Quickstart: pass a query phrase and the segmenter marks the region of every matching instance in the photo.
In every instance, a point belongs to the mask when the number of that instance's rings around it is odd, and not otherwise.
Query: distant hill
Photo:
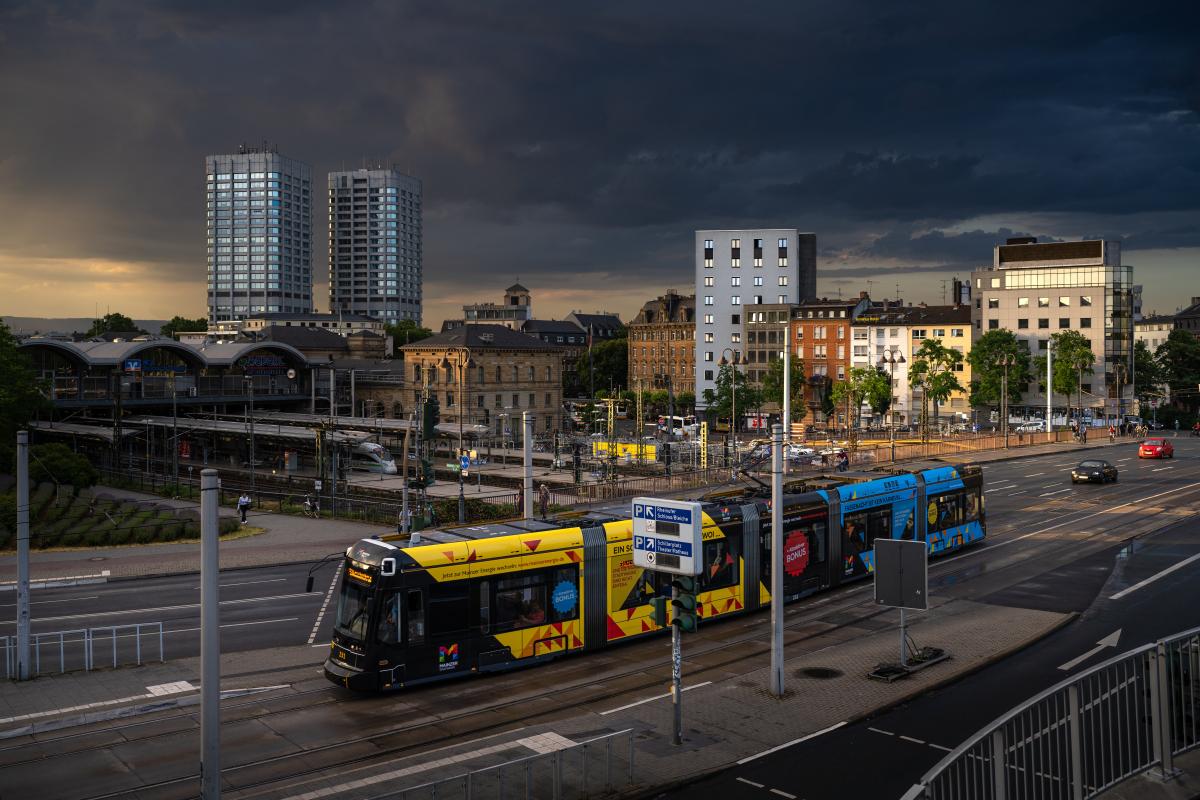
[[[93,321],[92,317],[57,318],[23,317],[19,316],[4,316],[3,319],[16,335],[30,335],[36,333],[60,332],[69,334],[75,332],[83,333],[89,329]],[[134,320],[138,327],[156,335],[166,320]]]

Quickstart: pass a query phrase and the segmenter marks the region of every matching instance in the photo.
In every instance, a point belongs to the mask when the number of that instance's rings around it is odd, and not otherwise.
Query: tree
[[[1134,376],[1126,376],[1125,381],[1134,380],[1137,398],[1142,401],[1162,396],[1161,386],[1168,383],[1167,373],[1144,340],[1135,342],[1133,358],[1134,366]]]
[[[78,489],[94,486],[99,479],[100,474],[86,457],[78,454],[65,444],[57,443],[33,445],[30,449],[30,479],[34,484],[42,482],[53,482],[59,485],[69,485]]]
[[[708,389],[704,391],[707,408],[719,418],[731,417],[734,397],[733,390],[736,385],[736,406],[743,410],[754,408],[761,403],[762,392],[750,386],[745,374],[731,365],[720,366],[716,380],[716,390]]]
[[[591,350],[591,372],[589,372],[589,354],[585,351],[577,360],[576,369],[584,386],[594,386],[598,389],[613,387],[624,387],[628,374],[628,346],[624,337],[594,344]]]
[[[1200,340],[1186,330],[1177,328],[1172,330],[1165,342],[1158,347],[1156,355],[1171,393],[1172,399],[1194,409],[1197,405],[1200,397]]]
[[[1091,342],[1087,337],[1076,331],[1066,330],[1052,335],[1050,341],[1050,349],[1053,354],[1052,388],[1054,392],[1067,396],[1070,408],[1070,398],[1080,390],[1082,375],[1093,375],[1092,366],[1095,362],[1095,356],[1091,348]],[[1046,357],[1039,356],[1036,361],[1039,374],[1046,374]]]
[[[793,420],[803,419],[806,412],[803,399],[805,381],[803,361],[793,353],[790,357],[790,378],[791,412]],[[771,361],[762,380],[762,396],[765,401],[776,403],[782,411],[784,393],[783,382],[784,384],[783,358],[776,358]]]
[[[852,448],[856,443],[855,431],[861,417],[861,408],[864,400],[873,406],[882,404],[891,394],[891,384],[889,376],[873,367],[852,367],[845,380],[834,383],[828,395],[834,406],[845,406],[847,410],[847,425]]]
[[[174,316],[171,320],[163,324],[160,328],[160,335],[173,337],[177,334],[183,332],[195,332],[206,331],[208,327],[207,319],[203,317],[194,319],[191,319],[179,316]]]
[[[1016,363],[1008,367],[1008,399],[1010,403],[1020,401],[1021,395],[1031,382],[1031,358],[1029,352],[1011,331],[1004,329],[986,331],[973,345],[967,358],[972,370],[969,401],[973,407],[1000,406],[1004,369],[1000,362],[1006,356],[1011,356]]]
[[[963,387],[953,373],[954,367],[962,363],[963,357],[961,353],[946,346],[938,339],[925,339],[915,352],[909,370],[909,383],[922,388],[922,401],[921,416],[923,433],[927,435],[928,431],[927,404],[932,400],[935,425],[938,421],[940,405],[945,402],[953,391],[962,391]]]
[[[49,408],[45,382],[38,379],[29,356],[18,347],[17,341],[6,324],[0,321],[0,468],[6,468],[14,464],[16,433],[41,410]]]
[[[132,319],[116,311],[94,320],[91,326],[84,335],[85,338],[91,338],[111,332],[131,332],[136,331],[143,334],[147,332],[138,328]]]
[[[432,336],[434,332],[427,328],[421,327],[414,321],[410,319],[404,319],[395,324],[385,325],[385,333],[393,339],[393,352],[406,344],[413,343]]]

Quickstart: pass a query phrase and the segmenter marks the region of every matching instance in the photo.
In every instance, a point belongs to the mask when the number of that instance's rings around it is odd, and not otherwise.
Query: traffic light
[[[652,613],[652,619],[656,626],[662,628],[668,626],[668,609],[669,599],[664,596],[659,596],[651,599]]]
[[[429,439],[433,438],[435,431],[435,427],[440,421],[440,408],[437,400],[432,397],[425,401],[422,407],[422,432],[425,439]]]
[[[671,585],[675,592],[671,603],[674,609],[674,617],[672,624],[678,625],[682,632],[696,632],[699,618],[697,606],[696,589],[696,578],[692,576],[680,576],[674,577]]]
[[[417,479],[417,483],[420,488],[427,488],[434,483],[434,472],[429,458],[421,457],[420,464],[419,474]]]

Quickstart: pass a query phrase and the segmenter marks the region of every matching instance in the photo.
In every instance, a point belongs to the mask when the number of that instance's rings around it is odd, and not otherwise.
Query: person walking
[[[550,491],[544,482],[539,486],[539,509],[541,518],[546,520],[548,508],[550,500]]]
[[[247,522],[247,517],[248,511],[251,505],[251,499],[247,493],[243,492],[237,502],[237,506],[240,516],[241,523],[244,524]]]

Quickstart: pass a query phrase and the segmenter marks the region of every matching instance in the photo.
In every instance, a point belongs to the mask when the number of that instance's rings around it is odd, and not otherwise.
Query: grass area
[[[163,507],[151,502],[102,498],[89,489],[76,493],[68,487],[59,491],[51,484],[41,484],[31,492],[30,505],[31,547],[35,549],[93,548],[199,540],[200,536],[199,516],[194,509],[175,509]],[[13,550],[16,545],[16,509],[15,492],[0,496],[0,550]],[[223,540],[260,534],[264,529],[240,526],[235,518],[223,518],[218,522]]]

